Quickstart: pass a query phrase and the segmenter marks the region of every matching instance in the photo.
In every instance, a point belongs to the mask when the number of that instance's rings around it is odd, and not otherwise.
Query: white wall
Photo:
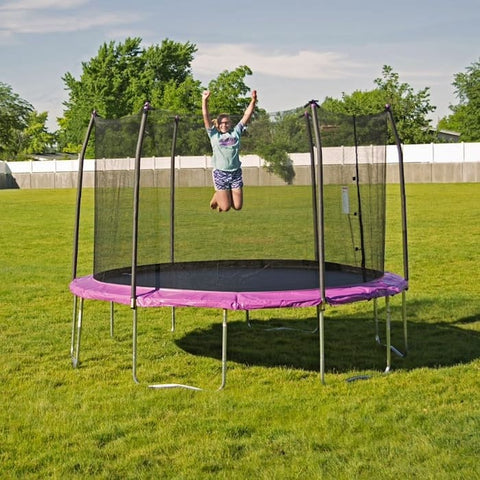
[[[432,144],[404,145],[402,149],[407,183],[435,183],[480,182],[480,143],[457,143],[453,144]],[[77,184],[78,160],[54,160],[50,161],[0,162],[0,188],[75,188]],[[209,185],[210,181],[211,156],[176,156],[175,165],[181,174],[181,180],[186,186]],[[242,155],[241,159],[245,178],[249,180],[249,184],[270,185],[284,184],[281,180],[263,169],[264,161],[258,155]],[[355,151],[353,147],[332,147],[323,149],[322,156],[325,168],[325,182],[335,178],[335,166],[354,163],[355,159]],[[311,156],[307,153],[292,153],[290,157],[296,172],[294,183],[303,184],[307,179]],[[155,176],[165,177],[170,169],[171,159],[166,157],[142,158],[141,169],[153,171]],[[398,154],[396,146],[387,146],[387,183],[397,183],[399,178],[398,167]],[[102,160],[104,169],[134,169],[135,162],[133,158]],[[84,186],[93,186],[94,160],[84,160]],[[370,156],[363,153],[378,153],[383,158],[384,147],[359,147],[358,156],[360,161]]]
[[[480,162],[480,143],[454,143],[450,144],[427,144],[403,145],[402,149],[405,163],[461,163]],[[11,173],[43,173],[76,172],[78,168],[78,160],[53,160],[47,161],[6,162],[6,166]],[[324,149],[324,165],[330,165],[350,163],[353,157],[352,152],[353,147],[329,147]],[[176,156],[176,168],[184,169],[195,168],[211,168],[211,156],[192,156],[186,157]],[[158,170],[170,168],[171,158],[160,157],[142,159],[142,169]],[[241,157],[243,167],[263,167],[263,160],[256,155],[245,155]],[[294,166],[309,165],[310,161],[309,154],[305,153],[292,153],[290,157]],[[391,144],[387,149],[387,163],[398,163],[397,147]],[[134,169],[133,159],[117,160],[113,163],[117,163],[118,167]],[[84,160],[84,171],[94,171],[94,160]]]

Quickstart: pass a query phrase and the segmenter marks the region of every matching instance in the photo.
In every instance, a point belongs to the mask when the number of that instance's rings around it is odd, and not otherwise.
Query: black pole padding
[[[173,263],[175,259],[175,227],[174,223],[175,217],[175,167],[176,147],[178,131],[178,127],[180,118],[177,114],[174,118],[174,129],[173,133],[171,154],[170,177],[170,261]]]
[[[408,282],[409,276],[408,240],[407,223],[406,194],[405,185],[404,162],[402,144],[398,131],[391,106],[388,103],[385,108],[391,123],[397,149],[399,164],[399,178],[401,202],[402,231],[403,259],[404,277]]]
[[[97,115],[96,111],[93,109],[87,129],[86,135],[84,140],[79,158],[77,180],[77,191],[76,204],[75,219],[74,232],[73,247],[72,270],[72,280],[76,278],[77,273],[78,261],[79,240],[80,218],[81,204],[83,185],[83,179],[84,161],[91,133],[93,129]]]
[[[316,181],[315,158],[315,152],[314,143],[311,125],[311,117],[307,111],[303,114],[306,122],[309,146],[310,162],[310,166],[312,198],[313,229],[314,239],[314,256],[316,261],[318,261],[319,244],[318,225],[318,213],[317,196]]]
[[[318,193],[317,197],[318,205],[317,221],[318,229],[318,253],[315,258],[318,258],[319,274],[319,287],[322,305],[325,305],[326,297],[325,291],[326,287],[325,282],[325,254],[324,231],[324,188],[323,165],[322,147],[321,140],[317,109],[318,109],[318,105],[314,100],[310,104],[314,129],[314,133],[316,148],[315,152],[317,156],[317,183]]]
[[[138,230],[139,208],[140,177],[142,149],[148,113],[151,108],[149,102],[145,102],[142,111],[142,115],[138,137],[135,158],[134,192],[133,205],[133,216],[132,239],[131,286],[131,308],[136,309],[136,277],[137,265],[138,243]]]

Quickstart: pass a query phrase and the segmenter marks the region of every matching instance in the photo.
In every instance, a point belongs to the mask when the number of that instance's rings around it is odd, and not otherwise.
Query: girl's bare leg
[[[230,190],[217,190],[211,200],[210,203],[211,208],[214,209],[218,208],[218,212],[227,211],[232,207],[232,194]]]
[[[243,191],[240,187],[240,189],[232,189],[231,191],[232,203],[232,207],[236,210],[241,210],[243,206]]]

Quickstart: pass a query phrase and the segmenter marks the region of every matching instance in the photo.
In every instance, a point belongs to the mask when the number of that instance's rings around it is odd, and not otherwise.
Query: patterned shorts
[[[242,172],[241,168],[234,171],[224,171],[215,169],[212,173],[213,181],[216,190],[222,190],[241,189],[243,186]]]

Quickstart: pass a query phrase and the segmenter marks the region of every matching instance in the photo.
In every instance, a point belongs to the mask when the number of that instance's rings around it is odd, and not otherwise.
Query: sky
[[[241,65],[248,65],[254,73],[244,81],[250,88],[258,90],[259,106],[270,112],[285,110],[301,106],[313,99],[321,102],[327,97],[340,98],[357,90],[369,91],[375,88],[374,79],[381,77],[383,65],[389,65],[399,76],[400,82],[409,84],[416,92],[426,87],[430,88],[430,102],[437,108],[431,116],[434,126],[440,118],[451,113],[448,106],[458,104],[453,84],[455,74],[465,72],[469,66],[480,60],[480,0],[328,0],[299,0],[282,2],[278,0],[248,0],[224,2],[220,0],[146,0],[133,2],[129,0],[0,0],[0,82],[8,85],[39,112],[49,112],[48,128],[53,131],[58,128],[56,118],[63,116],[63,102],[69,98],[62,78],[67,72],[80,79],[83,64],[96,56],[104,42],[124,42],[127,37],[140,37],[145,48],[168,39],[181,43],[190,42],[198,47],[192,65],[193,76],[205,86],[225,70],[232,70]]]

